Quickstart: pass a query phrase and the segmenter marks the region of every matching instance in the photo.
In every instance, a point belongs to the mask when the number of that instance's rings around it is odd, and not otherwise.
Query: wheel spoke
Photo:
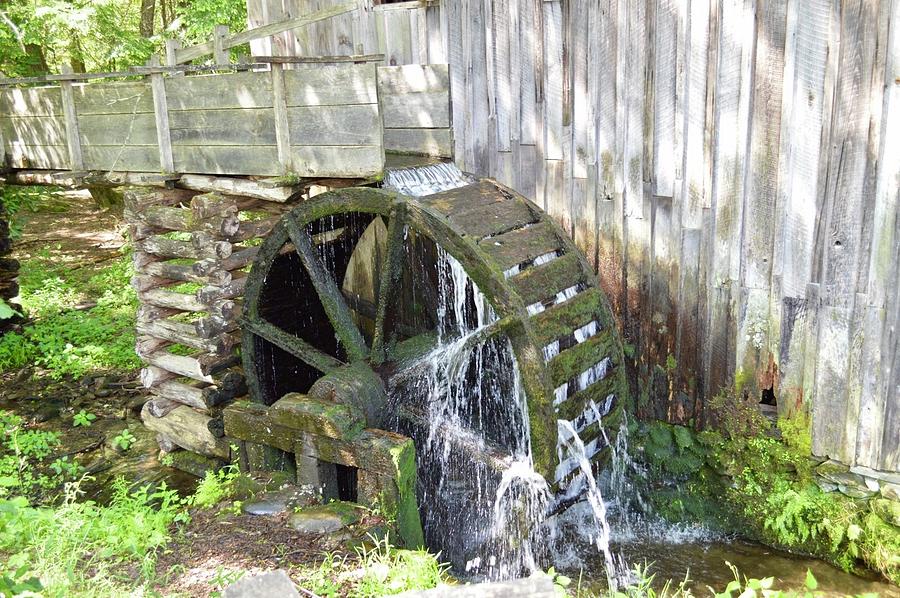
[[[405,204],[399,204],[393,209],[387,229],[387,252],[381,269],[376,307],[375,322],[371,356],[372,363],[379,364],[383,362],[385,358],[384,347],[386,331],[385,322],[388,305],[393,299],[401,274],[402,255],[404,231],[406,221]]]
[[[308,365],[324,373],[328,373],[346,364],[314,347],[302,339],[291,334],[261,319],[246,319],[241,323],[244,329],[265,340],[304,362]]]
[[[284,220],[287,232],[301,261],[308,273],[324,309],[349,357],[353,361],[363,359],[367,356],[368,350],[362,335],[353,320],[351,312],[332,275],[325,270],[315,253],[310,235],[303,231],[294,218],[288,214]]]

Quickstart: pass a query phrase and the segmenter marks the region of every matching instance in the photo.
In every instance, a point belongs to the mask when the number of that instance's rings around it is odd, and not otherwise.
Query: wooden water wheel
[[[270,405],[288,392],[306,393],[321,377],[332,377],[352,363],[357,381],[362,370],[378,374],[363,377],[387,384],[416,356],[427,352],[435,343],[434,275],[428,266],[436,251],[445,251],[459,262],[493,307],[497,318],[477,335],[480,343],[499,336],[507,337],[514,352],[527,402],[532,454],[536,470],[553,484],[571,474],[576,467],[557,463],[557,418],[571,421],[593,462],[601,459],[616,428],[626,387],[621,345],[608,304],[588,263],[566,234],[546,214],[522,196],[492,180],[480,180],[463,187],[415,198],[376,188],[354,188],[332,191],[302,203],[285,216],[263,243],[248,278],[244,310],[242,356],[252,399]],[[378,411],[383,405],[366,405],[371,428],[380,426]]]

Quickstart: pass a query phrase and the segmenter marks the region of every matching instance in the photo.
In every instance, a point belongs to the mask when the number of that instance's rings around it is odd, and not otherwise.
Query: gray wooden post
[[[165,84],[161,71],[150,74],[151,86],[153,98],[157,136],[157,140],[159,148],[160,164],[162,172],[170,173],[175,171],[171,140]],[[159,55],[153,55],[148,61],[147,66],[159,66]]]
[[[273,63],[271,67],[271,78],[273,93],[273,103],[276,139],[278,158],[286,174],[292,170],[289,124],[287,111],[283,64]]]
[[[76,110],[75,110],[73,90],[71,81],[62,80],[60,83],[66,132],[66,136],[69,158],[69,165],[71,170],[79,170],[83,169],[83,159]],[[63,65],[61,70],[63,74],[69,74],[73,72],[71,65]]]

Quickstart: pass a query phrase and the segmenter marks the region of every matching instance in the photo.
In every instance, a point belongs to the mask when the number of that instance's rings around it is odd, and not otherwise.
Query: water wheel
[[[426,541],[451,560],[469,558],[463,551],[454,556],[448,536],[477,533],[458,511],[474,501],[471,476],[484,477],[466,469],[471,461],[496,475],[495,489],[512,453],[526,451],[535,469],[557,493],[557,506],[572,498],[566,480],[577,474],[579,464],[558,448],[561,419],[580,436],[580,449],[593,463],[601,460],[617,427],[625,385],[622,348],[607,302],[588,263],[567,235],[539,208],[520,195],[491,180],[481,180],[419,198],[377,188],[348,188],[329,192],[302,203],[285,215],[262,245],[247,280],[244,308],[242,358],[252,398],[268,406],[289,392],[305,393],[323,380],[343,380],[361,396],[354,399],[366,411],[368,426],[402,431],[415,439],[419,464],[420,505],[432,501],[436,492],[457,497],[444,505],[444,516],[424,517]],[[455,397],[459,412],[434,427],[435,388],[454,376],[470,396]],[[459,447],[455,472],[420,453],[435,437],[452,438]],[[444,364],[433,351],[461,340],[471,348],[461,366]],[[519,407],[500,396],[525,396]],[[442,377],[443,382],[422,384],[420,379]],[[515,446],[523,434],[528,447]]]

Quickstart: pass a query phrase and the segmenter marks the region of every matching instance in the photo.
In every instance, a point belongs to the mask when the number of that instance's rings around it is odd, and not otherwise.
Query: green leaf
[[[808,568],[805,583],[807,589],[812,590],[816,590],[818,586],[818,582],[810,570]]]

